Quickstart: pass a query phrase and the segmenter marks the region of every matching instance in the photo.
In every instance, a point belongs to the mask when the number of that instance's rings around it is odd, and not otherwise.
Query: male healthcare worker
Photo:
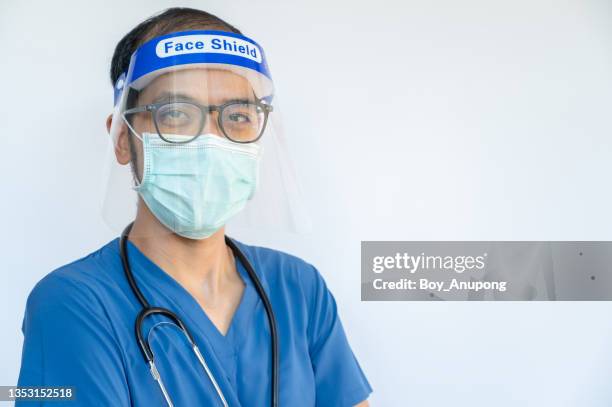
[[[280,131],[274,129],[275,101],[270,73],[261,46],[218,17],[198,10],[173,8],[139,24],[118,43],[112,60],[111,77],[115,90],[115,111],[107,120],[118,168],[127,169],[131,181],[136,213],[131,229],[125,229],[125,240],[115,239],[91,254],[51,272],[36,285],[28,299],[23,323],[24,345],[18,386],[68,386],[74,389],[73,400],[53,401],[48,405],[101,406],[272,406],[367,406],[371,388],[350,347],[337,312],[336,303],[318,271],[310,264],[289,254],[225,239],[225,223],[243,214],[257,227],[259,218],[277,218],[280,223],[291,211],[284,211],[291,186],[284,169]],[[143,310],[165,310],[137,321]],[[274,370],[273,329],[277,338],[277,366]],[[111,205],[121,201],[118,195],[109,194]],[[272,390],[276,371],[277,401]],[[252,203],[256,211],[246,212]]]

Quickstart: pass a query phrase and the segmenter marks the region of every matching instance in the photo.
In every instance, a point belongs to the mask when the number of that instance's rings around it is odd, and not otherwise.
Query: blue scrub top
[[[89,255],[50,273],[35,286],[28,298],[23,324],[24,341],[19,386],[74,386],[76,399],[65,403],[72,406],[163,406],[165,401],[145,362],[135,339],[134,323],[141,306],[130,289],[122,268],[119,253],[119,239],[115,239]],[[372,389],[350,347],[337,312],[336,302],[317,269],[299,258],[276,250],[249,245],[236,241],[255,269],[271,301],[278,327],[280,358],[279,382],[280,406],[352,406],[366,399]],[[171,309],[181,318],[194,337],[230,406],[266,406],[270,404],[270,330],[263,305],[243,265],[236,259],[236,266],[245,284],[245,290],[225,336],[217,329],[197,302],[180,284],[146,257],[135,245],[128,241],[128,254],[135,279],[150,304]],[[144,324],[143,334],[149,338],[159,372],[176,406],[201,405],[221,405],[217,394],[180,330],[161,316],[153,316]],[[41,405],[25,401],[24,406]],[[56,400],[48,405],[59,405]]]

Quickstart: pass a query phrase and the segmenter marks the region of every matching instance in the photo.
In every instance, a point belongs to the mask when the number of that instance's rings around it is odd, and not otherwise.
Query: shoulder
[[[250,245],[240,242],[236,242],[250,261],[261,279],[265,281],[272,291],[286,295],[289,303],[301,302],[309,309],[321,294],[328,291],[323,277],[317,268],[309,262],[293,254],[280,250],[260,246]],[[301,301],[296,297],[300,297]]]
[[[108,255],[106,246],[82,258],[58,268],[49,273],[36,284],[29,294],[22,326],[24,338],[20,372],[18,381],[20,385],[49,385],[72,383],[76,388],[89,390],[79,396],[80,405],[111,405],[113,400],[115,404],[126,405],[130,403],[126,384],[125,351],[114,319],[109,314],[109,298],[118,298],[108,296],[109,278],[103,276]]]
[[[113,272],[117,268],[112,264],[115,260],[112,252],[118,248],[115,239],[102,247],[77,260],[64,265],[52,271],[43,277],[32,289],[27,299],[26,310],[30,313],[43,310],[47,311],[64,309],[68,310],[72,306],[77,304],[86,305],[89,309],[97,302],[96,298],[100,291],[100,287],[109,286]]]
[[[258,274],[267,281],[271,283],[277,282],[290,283],[295,283],[306,286],[311,285],[323,279],[316,267],[309,262],[293,254],[284,251],[261,246],[251,245],[234,240],[252,264]]]

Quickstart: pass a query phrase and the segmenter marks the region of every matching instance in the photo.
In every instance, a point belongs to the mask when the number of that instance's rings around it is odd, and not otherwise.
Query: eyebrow
[[[196,99],[189,95],[182,93],[172,93],[167,91],[163,92],[154,99],[152,103],[157,103],[169,101],[180,101],[189,102],[197,104],[200,104],[200,101]],[[230,103],[252,103],[256,102],[256,99],[244,98],[235,98],[226,100],[221,104]]]

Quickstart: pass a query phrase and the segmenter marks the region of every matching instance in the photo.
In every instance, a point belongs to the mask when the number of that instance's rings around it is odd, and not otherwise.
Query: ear
[[[111,136],[115,136],[114,144],[114,148],[117,161],[119,164],[124,165],[128,164],[131,160],[130,150],[129,145],[129,130],[126,124],[122,122],[114,124],[117,128],[113,129],[113,115],[111,114],[107,117],[106,122],[107,131]],[[111,128],[116,134],[111,135]]]

